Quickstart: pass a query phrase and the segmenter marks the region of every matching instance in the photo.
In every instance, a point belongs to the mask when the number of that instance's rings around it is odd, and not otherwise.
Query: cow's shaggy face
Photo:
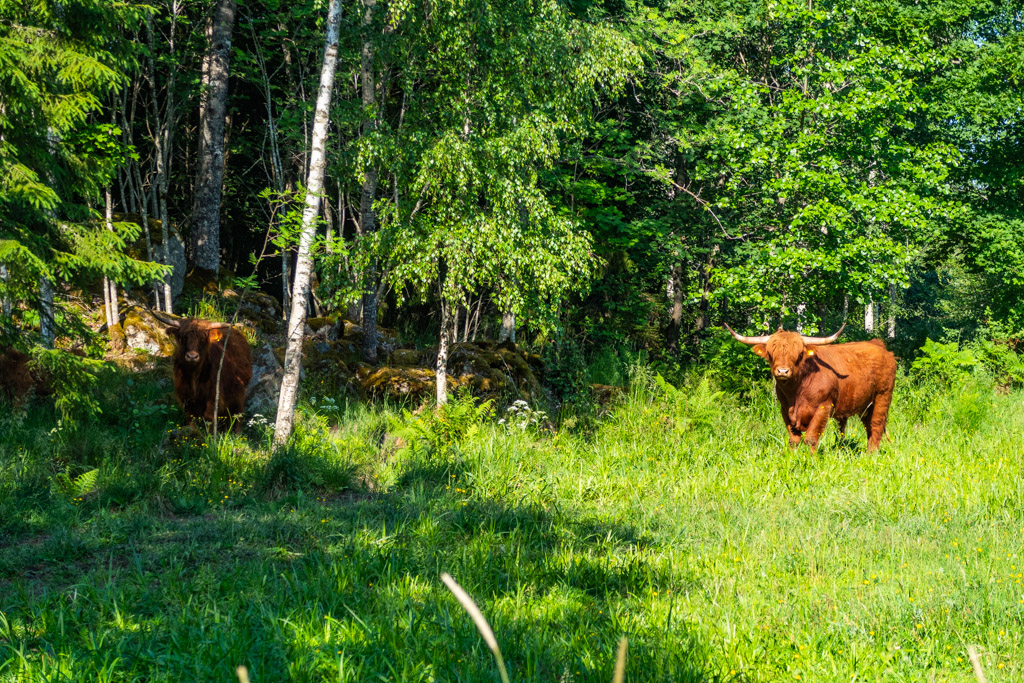
[[[770,364],[773,377],[778,381],[786,382],[798,375],[800,367],[806,357],[813,355],[814,351],[806,346],[800,334],[787,331],[779,331],[771,335],[767,343],[755,345],[752,350],[757,354],[765,358]]]
[[[192,366],[198,366],[206,356],[211,342],[219,340],[222,334],[221,329],[209,329],[209,324],[202,321],[187,320],[178,325],[167,327],[167,333],[175,337],[182,352],[182,357],[185,363]]]

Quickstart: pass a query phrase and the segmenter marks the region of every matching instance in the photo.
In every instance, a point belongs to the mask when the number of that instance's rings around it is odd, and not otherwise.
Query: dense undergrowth
[[[3,410],[0,430],[0,680],[232,680],[235,665],[246,664],[254,680],[499,680],[494,663],[471,621],[438,580],[446,570],[474,596],[495,629],[513,680],[610,681],[617,639],[629,636],[628,681],[972,680],[965,647],[976,643],[991,682],[1024,678],[1024,483],[1024,407],[1020,396],[970,368],[957,377],[899,378],[888,443],[868,456],[859,424],[842,440],[831,427],[817,453],[787,450],[770,385],[725,392],[714,378],[691,376],[673,385],[639,366],[628,392],[602,414],[560,430],[532,408],[496,409],[463,397],[441,414],[307,396],[292,447],[272,454],[269,427],[259,416],[222,440],[169,435],[179,417],[158,377],[107,378],[98,421],[60,430],[51,409]]]

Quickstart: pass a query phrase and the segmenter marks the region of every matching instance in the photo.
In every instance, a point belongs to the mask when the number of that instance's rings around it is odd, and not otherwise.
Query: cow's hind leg
[[[867,448],[869,452],[877,450],[886,430],[888,415],[892,397],[891,390],[877,394],[872,406],[862,419],[868,432],[868,444]]]
[[[812,453],[816,451],[821,435],[828,423],[833,407],[831,402],[826,402],[818,407],[813,416],[808,426],[805,437],[805,441],[810,445]]]
[[[872,450],[872,443],[876,443],[873,439],[873,429],[874,403],[873,403],[861,414],[860,418],[864,426],[868,443],[868,451]]]
[[[846,433],[847,423],[848,418],[844,417],[842,418],[836,418],[838,425],[839,431],[841,436],[845,437]]]

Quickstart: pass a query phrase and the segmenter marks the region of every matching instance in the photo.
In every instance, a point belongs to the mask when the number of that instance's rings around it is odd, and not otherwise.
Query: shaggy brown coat
[[[48,387],[42,386],[38,379],[28,368],[28,362],[32,360],[30,356],[11,347],[0,351],[0,394],[10,402],[17,402],[36,387],[38,393],[46,393]]]
[[[173,360],[173,378],[176,398],[190,423],[196,417],[212,423],[215,411],[219,418],[239,417],[244,411],[246,390],[252,375],[252,365],[250,347],[243,333],[227,324],[195,319],[184,319],[167,327],[166,332],[176,339],[177,347]],[[224,359],[221,372],[219,404],[216,400],[216,380],[222,354]],[[225,342],[228,348],[224,353]]]
[[[845,433],[848,417],[860,417],[867,434],[869,452],[877,449],[885,430],[894,387],[897,366],[895,357],[881,340],[822,345],[805,343],[803,337],[796,333],[780,330],[769,337],[766,343],[753,344],[753,352],[769,360],[775,381],[775,389],[791,446],[796,446],[803,439],[815,450],[830,417],[838,421],[841,433]]]

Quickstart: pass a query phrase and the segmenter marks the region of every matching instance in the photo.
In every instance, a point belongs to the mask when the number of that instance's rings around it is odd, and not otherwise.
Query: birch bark
[[[319,211],[326,164],[325,152],[328,129],[329,109],[337,62],[341,8],[341,0],[330,0],[326,32],[325,48],[315,113],[306,194],[294,281],[292,306],[287,329],[288,335],[285,355],[284,372],[279,399],[274,440],[275,446],[282,446],[293,432],[295,402],[300,374],[303,333],[305,327],[312,266],[311,248],[316,230],[316,221]]]

